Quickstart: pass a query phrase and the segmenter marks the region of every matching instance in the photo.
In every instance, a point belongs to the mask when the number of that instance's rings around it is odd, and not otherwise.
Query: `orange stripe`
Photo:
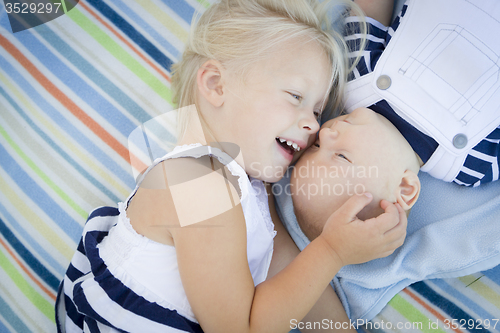
[[[428,311],[433,314],[433,315],[444,323],[445,323],[446,318],[430,306],[419,297],[415,294],[406,288],[402,290]],[[455,329],[452,327],[450,327],[452,330],[458,333],[462,333],[464,332],[458,329]]]
[[[139,159],[131,154],[126,147],[125,147],[102,127],[90,117],[59,89],[48,79],[12,44],[4,37],[0,34],[0,45],[12,55],[48,92],[53,96],[73,114],[77,118],[117,153],[129,163],[131,158],[136,162],[133,164],[141,163],[140,170],[147,168],[147,166],[141,162],[137,162]]]
[[[28,269],[15,255],[10,249],[4,241],[0,238],[0,243],[7,251],[15,261],[28,276],[52,299],[55,301],[57,296],[48,289],[39,281],[34,277]]]
[[[120,40],[124,43],[135,53],[162,76],[170,83],[171,81],[170,77],[167,75],[159,68],[138,50],[127,40],[107,23],[102,19],[93,11],[89,7],[82,2],[84,1],[79,1],[79,4],[93,16],[97,20],[102,24]]]

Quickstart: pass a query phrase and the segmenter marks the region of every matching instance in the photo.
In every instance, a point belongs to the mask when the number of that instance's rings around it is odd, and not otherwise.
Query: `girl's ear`
[[[419,196],[421,187],[420,181],[416,173],[410,170],[406,170],[404,173],[400,183],[397,195],[397,201],[405,211],[409,210],[413,206],[417,200]]]
[[[224,102],[224,95],[223,82],[222,78],[223,68],[221,63],[215,60],[208,60],[198,69],[197,76],[197,82],[198,90],[201,96],[205,98],[209,103],[216,107],[222,106]]]

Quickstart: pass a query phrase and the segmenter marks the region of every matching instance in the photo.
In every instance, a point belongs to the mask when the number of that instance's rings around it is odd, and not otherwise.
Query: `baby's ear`
[[[410,209],[414,205],[418,198],[420,193],[421,186],[420,181],[416,173],[410,170],[406,170],[404,173],[399,186],[397,196],[397,201],[405,211]]]
[[[204,97],[209,103],[216,107],[218,107],[222,105],[224,101],[223,97],[223,81],[222,79],[223,67],[221,63],[217,61],[212,59],[207,61],[198,69],[197,76],[197,84],[200,95]]]

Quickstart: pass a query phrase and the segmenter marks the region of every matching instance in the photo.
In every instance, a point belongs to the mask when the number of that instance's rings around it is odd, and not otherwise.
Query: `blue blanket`
[[[468,188],[437,180],[424,173],[420,173],[422,188],[420,198],[409,215],[407,237],[404,244],[390,256],[363,264],[344,266],[332,282],[350,318],[354,320],[361,319],[369,320],[375,317],[396,294],[412,283],[428,279],[458,277],[489,269],[500,264],[500,182],[491,183],[477,188]],[[294,214],[291,197],[284,193],[276,196],[278,214],[299,248],[302,249],[310,242],[300,229]],[[289,178],[284,178],[278,184],[283,188],[289,182]]]

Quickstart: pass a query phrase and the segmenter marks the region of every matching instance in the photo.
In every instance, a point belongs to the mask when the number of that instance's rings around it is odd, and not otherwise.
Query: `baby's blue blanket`
[[[407,237],[403,246],[390,256],[363,264],[346,266],[339,272],[332,282],[351,320],[362,319],[369,320],[376,316],[393,296],[410,284],[426,279],[455,277],[467,275],[494,267],[500,263],[500,182],[493,182],[477,188],[468,188],[437,180],[424,173],[420,173],[422,188],[420,197],[409,216]],[[291,197],[284,193],[276,196],[278,214],[299,248],[302,249],[310,242],[301,231],[294,214]],[[276,185],[284,187],[290,181],[286,176]]]

